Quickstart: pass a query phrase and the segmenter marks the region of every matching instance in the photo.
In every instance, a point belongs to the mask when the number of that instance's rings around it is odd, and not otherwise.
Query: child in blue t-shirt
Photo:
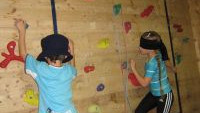
[[[25,21],[21,19],[16,19],[15,23],[19,33],[19,52],[20,56],[24,58],[25,62],[25,72],[33,77],[36,82],[38,86],[39,92],[39,113],[77,113],[76,109],[72,101],[72,92],[71,85],[73,80],[76,76],[77,73],[75,68],[72,66],[74,66],[73,51],[73,46],[72,41],[68,40],[65,36],[59,34],[55,34],[49,35],[42,39],[41,42],[42,51],[38,57],[37,56],[37,60],[31,55],[26,53],[25,35],[26,31],[25,26]],[[67,63],[65,63],[70,61],[71,60],[71,65]]]
[[[162,41],[160,36],[157,32],[153,31],[148,31],[150,32],[146,32],[141,36],[140,41],[140,45],[139,49],[141,54],[143,55],[147,55],[148,59],[148,60],[145,65],[145,73],[144,77],[139,74],[136,69],[136,64],[134,60],[131,60],[131,67],[134,74],[136,78],[143,88],[149,86],[150,90],[149,92],[143,99],[138,106],[135,111],[135,113],[146,113],[152,109],[156,107],[157,109],[157,113],[169,113],[173,102],[173,94],[171,86],[168,79],[166,66],[167,67],[171,67],[170,68],[175,73],[175,69],[171,66],[170,65],[166,47]]]

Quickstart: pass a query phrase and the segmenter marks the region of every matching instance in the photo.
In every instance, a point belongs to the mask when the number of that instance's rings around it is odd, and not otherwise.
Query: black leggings
[[[162,96],[153,96],[150,91],[143,99],[138,106],[135,111],[135,113],[146,113],[152,109],[156,107],[157,107],[157,113],[170,113],[170,110],[173,103],[174,97],[172,92],[170,92]]]

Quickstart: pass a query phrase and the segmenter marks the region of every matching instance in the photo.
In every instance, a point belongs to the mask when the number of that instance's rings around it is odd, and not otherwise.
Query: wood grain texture
[[[78,76],[73,83],[73,98],[75,105],[80,113],[88,113],[88,106],[95,104],[99,105],[103,113],[128,113],[135,109],[143,97],[148,91],[148,89],[133,89],[129,81],[128,86],[128,98],[130,103],[131,111],[125,101],[125,86],[126,78],[130,70],[129,60],[132,58],[136,59],[137,67],[140,73],[144,73],[144,65],[146,57],[138,54],[139,39],[141,34],[146,31],[153,30],[159,32],[167,47],[171,59],[171,52],[165,13],[163,0],[96,0],[89,2],[82,0],[55,0],[57,13],[58,27],[58,32],[65,35],[74,41],[75,49],[76,67],[78,71]],[[199,0],[168,0],[169,13],[173,38],[174,50],[182,56],[181,63],[177,65],[178,75],[180,86],[181,97],[184,113],[200,113],[200,107],[199,109],[200,100],[199,96],[200,90],[196,88],[200,85],[200,78],[197,63],[199,60],[195,50],[195,42],[200,43],[199,37]],[[14,26],[14,18],[22,18],[26,20],[29,25],[27,32],[27,48],[29,53],[36,57],[41,51],[40,44],[40,40],[45,36],[53,33],[53,29],[50,4],[50,0],[1,0],[0,5],[0,52],[8,52],[6,47],[8,42],[18,40],[18,36],[17,31]],[[23,100],[26,89],[32,89],[37,93],[37,86],[32,78],[24,74],[23,70],[24,64],[17,61],[12,61],[7,68],[0,68],[0,113],[37,113],[37,106],[31,106]],[[178,113],[178,107],[177,96],[174,75],[169,73],[169,77],[174,93],[175,99],[174,104],[172,109],[172,113]],[[153,5],[155,10],[147,17],[141,19],[140,15],[149,5]],[[105,38],[109,40],[109,46],[105,49],[100,49],[96,46]],[[121,3],[122,9],[119,15],[114,16],[113,11],[113,5]],[[127,35],[122,24],[127,21],[131,22],[132,28]],[[128,71],[122,76],[121,68],[121,64],[128,60]],[[95,66],[95,70],[88,73],[84,73],[84,67],[89,65]],[[178,32],[173,28],[173,24],[179,24],[183,27],[183,32]],[[102,92],[97,92],[96,87],[102,83],[106,86]],[[185,43],[183,40],[184,37],[188,37],[189,41]],[[14,53],[18,54],[18,44]],[[0,62],[5,58],[0,56]],[[155,109],[150,112],[155,112]]]

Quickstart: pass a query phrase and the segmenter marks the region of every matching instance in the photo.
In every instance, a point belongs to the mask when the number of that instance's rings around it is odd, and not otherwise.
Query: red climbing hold
[[[181,25],[177,24],[173,24],[173,27],[176,28],[181,28]]]
[[[12,41],[8,43],[7,46],[7,47],[9,54],[3,53],[0,54],[4,57],[6,58],[0,63],[0,67],[2,68],[6,68],[7,66],[10,62],[10,61],[15,60],[19,61],[24,62],[23,58],[19,56],[16,56],[14,52],[16,44],[16,42]]]
[[[135,73],[129,73],[128,77],[132,84],[132,85],[137,86],[141,86],[141,85],[138,81],[134,74]]]
[[[95,70],[95,67],[93,66],[88,66],[84,67],[85,74],[86,73],[88,73]]]
[[[131,27],[131,22],[126,22],[125,21],[124,26],[126,33],[129,33],[130,29],[131,31],[132,25]]]
[[[147,17],[151,14],[154,8],[154,7],[155,6],[151,5],[149,6],[142,12],[140,16],[143,17],[141,18]]]
[[[176,29],[177,32],[183,32],[182,25],[177,24],[173,24],[173,28]]]

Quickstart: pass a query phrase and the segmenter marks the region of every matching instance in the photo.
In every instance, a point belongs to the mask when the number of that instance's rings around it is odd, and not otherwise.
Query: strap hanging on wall
[[[164,5],[166,14],[166,18],[168,27],[168,31],[170,40],[170,43],[172,55],[173,61],[173,65],[176,66],[175,58],[173,44],[171,30],[170,26],[170,22],[168,12],[167,4],[166,0],[164,0]],[[179,84],[178,80],[177,73],[175,73],[175,77],[177,92],[178,99],[179,109],[179,113],[182,113],[182,108],[180,95]]]
[[[53,24],[54,34],[58,34],[57,23],[56,14],[55,1],[53,0],[51,0],[51,6],[52,14]]]

